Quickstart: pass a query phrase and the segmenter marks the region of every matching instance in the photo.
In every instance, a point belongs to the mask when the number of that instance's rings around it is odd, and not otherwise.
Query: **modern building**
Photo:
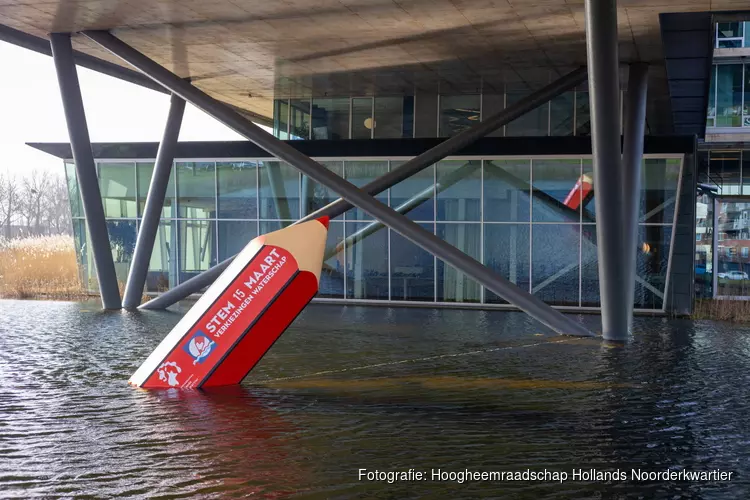
[[[714,198],[730,192],[730,157],[714,145],[724,135],[739,144],[750,117],[744,106],[746,15],[730,0],[682,3],[601,1],[495,2],[466,1],[398,2],[369,0],[307,4],[220,1],[132,3],[111,12],[97,2],[82,0],[70,11],[35,3],[0,7],[0,38],[54,56],[72,144],[33,144],[65,161],[82,274],[91,288],[99,287],[105,307],[119,307],[116,279],[128,282],[125,306],[137,306],[141,289],[173,298],[203,287],[217,271],[204,272],[233,255],[254,235],[288,225],[343,196],[350,209],[333,209],[320,300],[483,307],[517,306],[561,332],[560,315],[543,304],[573,309],[602,308],[604,337],[621,339],[635,310],[690,313],[695,292],[717,289],[704,278],[713,267],[699,260],[714,249]],[[173,108],[161,144],[89,144],[72,61],[172,95]],[[250,139],[235,143],[176,143],[184,98]],[[250,120],[272,127],[276,140],[251,125]],[[720,167],[722,189],[708,188]],[[744,191],[740,166],[737,194]]]
[[[575,210],[564,204],[570,194],[583,189],[578,180],[593,173],[588,138],[560,140],[561,154],[533,155],[536,139],[492,138],[481,140],[473,150],[443,160],[381,194],[379,199],[393,208],[405,205],[415,194],[422,193],[421,201],[406,212],[409,218],[550,304],[572,308],[599,308],[595,199],[591,195]],[[185,143],[179,145],[150,262],[146,290],[153,293],[173,287],[232,256],[256,235],[281,228],[337,199],[336,194],[248,143]],[[492,306],[506,302],[393,231],[381,226],[365,236],[361,233],[375,222],[361,209],[351,209],[330,223],[327,254],[319,297],[328,300],[409,302]],[[638,309],[664,311],[669,293],[669,268],[677,210],[675,202],[686,183],[681,183],[683,168],[690,168],[692,141],[688,139],[666,143],[655,139],[647,148],[643,165],[635,303]],[[156,155],[157,144],[95,144],[100,188],[118,280],[126,282]],[[357,141],[351,152],[339,157],[340,140],[309,144],[320,151],[318,158],[326,167],[359,187],[414,157],[415,153],[385,156],[380,151],[396,151],[408,144],[416,153],[435,141]],[[76,242],[84,282],[94,291],[97,285],[70,147],[66,144],[34,144],[38,148],[64,159],[69,184]]]
[[[698,199],[696,218],[696,296],[701,297],[744,297],[750,295],[750,281],[745,280],[742,273],[750,272],[750,259],[747,254],[750,243],[750,235],[747,229],[747,210],[750,192],[750,65],[745,63],[750,51],[750,22],[739,20],[716,22],[705,140],[699,142],[698,181],[705,189]]]

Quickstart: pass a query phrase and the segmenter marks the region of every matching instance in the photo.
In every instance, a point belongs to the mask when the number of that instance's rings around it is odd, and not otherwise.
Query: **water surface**
[[[0,301],[0,497],[65,496],[207,497],[392,498],[442,497],[555,498],[750,498],[750,409],[746,401],[750,379],[750,328],[715,322],[636,318],[634,341],[623,348],[607,348],[597,339],[558,338],[521,313],[312,305],[302,314],[241,387],[202,392],[146,391],[128,387],[126,380],[182,315],[175,312],[101,312],[97,303]],[[734,472],[732,481],[712,482],[616,481],[605,483],[575,481],[489,482],[420,481],[388,483],[358,481],[357,469],[377,470],[460,471],[568,471],[575,469],[721,470]],[[593,329],[599,328],[597,315],[581,318]]]

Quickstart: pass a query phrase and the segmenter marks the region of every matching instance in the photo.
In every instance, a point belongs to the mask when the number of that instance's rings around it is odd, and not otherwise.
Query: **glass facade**
[[[707,127],[724,128],[736,128],[741,127],[750,128],[750,65],[739,63],[728,63],[714,64],[712,72],[708,99],[707,118]]]
[[[424,228],[500,273],[512,282],[554,305],[574,307],[599,307],[594,197],[585,187],[592,174],[590,156],[569,157],[503,158],[448,158],[378,195],[378,199],[402,212]],[[176,160],[148,273],[147,292],[162,291],[192,277],[238,252],[255,236],[281,228],[337,198],[336,194],[303,176],[290,166],[274,159]],[[503,300],[355,207],[330,223],[319,296],[326,299],[478,304],[504,304]],[[646,157],[644,161],[635,304],[640,309],[663,309],[672,232],[682,162],[680,157]],[[137,230],[153,167],[150,161],[98,162],[112,251],[119,280],[125,281],[133,253]],[[327,168],[357,185],[364,185],[404,162],[405,158],[342,159],[322,161]],[[73,165],[66,162],[76,246],[84,282],[95,288],[95,278]]]
[[[283,140],[314,139],[321,140],[330,139],[414,138],[414,96],[385,97],[370,97],[317,98],[309,99],[276,99],[274,107],[274,122],[274,135]],[[500,130],[499,135],[511,136],[553,136],[590,135],[588,91],[569,91],[518,118]],[[482,117],[482,94],[467,94],[453,95],[446,94],[437,96],[435,104],[438,109],[438,136],[451,136],[479,122]],[[527,96],[528,90],[509,90],[503,94],[492,94],[493,100],[503,102],[507,106]]]

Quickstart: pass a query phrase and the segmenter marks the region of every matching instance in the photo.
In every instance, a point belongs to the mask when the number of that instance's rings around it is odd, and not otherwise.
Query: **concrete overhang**
[[[0,24],[44,40],[50,32],[76,32],[87,29],[110,29],[118,37],[219,100],[259,117],[271,118],[274,98],[324,96],[390,95],[411,94],[417,89],[439,87],[440,93],[468,93],[534,89],[586,62],[583,0],[323,0],[316,1],[216,0],[130,0],[126,2],[25,0],[0,2]],[[651,64],[649,87],[650,123],[658,123],[659,116],[670,115],[670,93],[659,21],[659,13],[723,11],[742,8],[747,4],[729,0],[621,0],[618,4],[620,62],[643,61]],[[83,36],[74,36],[74,48],[82,54],[120,66],[125,64]],[[665,128],[651,126],[652,134]]]

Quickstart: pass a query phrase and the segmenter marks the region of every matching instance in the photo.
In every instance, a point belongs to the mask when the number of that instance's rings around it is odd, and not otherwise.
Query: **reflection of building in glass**
[[[511,90],[504,93],[457,94],[436,94],[429,97],[434,103],[435,112],[433,129],[428,133],[417,131],[414,122],[422,118],[415,115],[415,99],[413,95],[397,96],[354,97],[299,99],[278,99],[274,101],[274,134],[281,139],[300,140],[392,138],[405,138],[435,136],[451,136],[479,122],[482,117],[500,110],[526,96],[529,90]],[[589,136],[590,130],[588,92],[584,90],[566,92],[506,125],[490,136]]]
[[[501,273],[506,278],[551,304],[573,307],[599,307],[599,294],[595,195],[584,196],[580,178],[593,175],[590,156],[580,155],[572,157],[454,158],[442,161],[377,196],[438,236]],[[153,292],[175,286],[234,254],[256,235],[281,228],[335,200],[337,196],[282,162],[269,159],[229,158],[212,160],[175,161],[149,271],[146,289]],[[319,298],[346,300],[483,304],[505,304],[503,300],[393,231],[385,228],[362,210],[354,208],[331,222]],[[658,157],[645,158],[642,183],[635,304],[639,309],[663,308],[682,161],[680,156]],[[97,161],[118,278],[126,278],[137,230],[153,168],[153,159]],[[322,161],[326,167],[360,187],[401,164],[405,159],[342,158]],[[65,163],[76,230],[76,244],[86,282],[95,287],[93,259],[89,254],[73,164]],[[564,202],[575,189],[584,203],[572,208]]]

